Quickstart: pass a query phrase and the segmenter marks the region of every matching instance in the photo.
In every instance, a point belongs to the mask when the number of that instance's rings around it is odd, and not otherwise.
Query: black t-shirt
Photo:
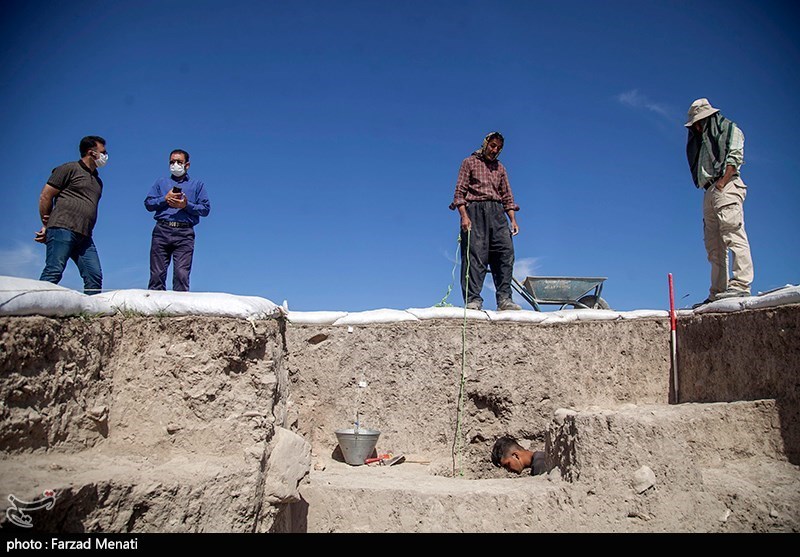
[[[98,205],[102,192],[103,184],[96,170],[92,172],[81,160],[63,164],[54,169],[47,183],[61,191],[55,196],[54,205],[47,224],[48,228],[64,228],[86,236],[90,236],[97,220]]]
[[[543,451],[534,451],[534,455],[532,460],[531,471],[531,475],[537,475],[544,474],[547,470],[546,471],[545,452]]]

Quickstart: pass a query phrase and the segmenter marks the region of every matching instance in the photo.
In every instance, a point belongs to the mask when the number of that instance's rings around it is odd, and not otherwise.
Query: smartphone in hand
[[[182,191],[181,187],[175,186],[172,188],[172,192],[175,193],[181,193]]]

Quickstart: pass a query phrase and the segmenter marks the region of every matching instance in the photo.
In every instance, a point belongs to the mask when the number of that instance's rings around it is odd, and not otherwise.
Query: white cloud
[[[515,259],[514,269],[512,274],[520,283],[524,282],[525,278],[529,276],[536,276],[538,258],[532,257]],[[494,285],[492,276],[490,271],[487,271],[484,287],[492,292],[496,292]],[[519,297],[512,288],[512,294],[515,299]]]
[[[671,119],[674,111],[667,106],[653,101],[644,95],[640,94],[637,88],[620,94],[615,97],[617,101],[624,105],[637,109],[645,109],[656,113],[666,118]]]
[[[524,282],[525,278],[529,276],[536,276],[539,258],[533,257],[515,259],[513,275],[519,282]],[[450,263],[454,265],[453,270],[453,282],[451,285],[452,289],[457,293],[457,297],[460,298],[460,266],[460,253],[458,252],[452,255],[448,252],[445,252],[445,256]],[[484,289],[492,293],[496,291],[491,273],[488,269],[484,284]],[[512,288],[512,297],[522,304],[528,304],[515,292]],[[450,288],[446,297],[451,294]]]
[[[531,276],[536,276],[538,267],[538,258],[534,257],[528,257],[515,260],[514,270],[513,275],[518,281],[523,282],[526,277]]]
[[[34,245],[27,245],[18,243],[17,246],[9,249],[0,249],[0,275],[27,278],[38,278],[44,263],[44,246]]]

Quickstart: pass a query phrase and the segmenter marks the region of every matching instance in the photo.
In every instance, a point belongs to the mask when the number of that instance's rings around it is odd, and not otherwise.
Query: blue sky
[[[86,134],[105,136],[111,160],[101,172],[105,187],[94,235],[104,271],[104,290],[147,288],[152,217],[142,203],[155,178],[168,174],[168,151],[178,147],[191,152],[191,176],[206,182],[212,213],[198,227],[191,290],[261,296],[298,311],[428,307],[441,301],[452,282],[458,232],[458,213],[449,210],[459,164],[489,131],[500,130],[507,140],[502,156],[519,207],[515,276],[606,276],[603,295],[614,310],[669,309],[668,274],[674,275],[676,305],[683,308],[708,296],[709,268],[702,242],[701,195],[692,184],[685,158],[685,114],[692,100],[705,96],[745,133],[746,226],[755,262],[754,292],[800,283],[800,138],[800,45],[796,2],[686,1],[307,2],[179,1],[46,2],[10,0],[1,5],[0,163],[4,169],[0,226],[0,274],[38,279],[44,263],[44,246],[35,243],[38,194],[55,166],[78,158],[78,141]],[[61,284],[81,291],[82,282],[71,262]],[[485,287],[486,308],[494,308],[494,295]],[[446,301],[463,304],[457,287]]]

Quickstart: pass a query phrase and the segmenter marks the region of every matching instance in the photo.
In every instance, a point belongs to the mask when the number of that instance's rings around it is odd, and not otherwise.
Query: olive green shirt
[[[54,205],[47,223],[47,228],[64,228],[86,236],[91,236],[97,219],[99,201],[102,194],[103,184],[96,170],[92,172],[81,160],[67,163],[54,168],[47,184],[59,190],[54,199]]]

